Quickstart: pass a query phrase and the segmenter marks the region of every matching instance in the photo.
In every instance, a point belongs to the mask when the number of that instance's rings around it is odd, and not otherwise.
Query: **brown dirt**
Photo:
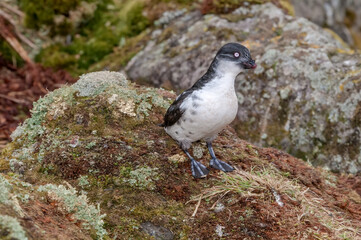
[[[64,239],[91,239],[89,236],[85,235],[81,227],[81,223],[77,223],[72,217],[73,216],[62,213],[59,209],[56,202],[48,201],[46,204],[42,201],[30,201],[22,207],[26,211],[26,216],[22,220],[22,224],[27,230],[28,235],[30,239],[59,239],[59,236]],[[41,232],[37,226],[41,226]]]

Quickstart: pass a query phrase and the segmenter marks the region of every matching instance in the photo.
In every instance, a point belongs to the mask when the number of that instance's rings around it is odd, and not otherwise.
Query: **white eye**
[[[239,52],[235,52],[234,55],[234,57],[238,58],[240,55],[240,53]]]

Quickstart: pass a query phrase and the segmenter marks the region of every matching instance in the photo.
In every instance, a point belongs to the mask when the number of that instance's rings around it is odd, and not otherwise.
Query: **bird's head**
[[[240,44],[236,43],[228,43],[221,47],[220,49],[217,53],[216,58],[219,63],[223,63],[222,65],[230,66],[234,66],[238,67],[240,72],[243,69],[253,69],[257,67],[255,60],[252,59],[249,50],[244,46]]]

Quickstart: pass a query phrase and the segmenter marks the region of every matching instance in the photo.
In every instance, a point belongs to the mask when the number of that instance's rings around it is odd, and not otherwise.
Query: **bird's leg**
[[[201,163],[195,160],[190,154],[187,150],[183,150],[189,158],[191,161],[191,168],[192,174],[194,178],[203,178],[207,176],[209,172],[209,170]]]
[[[210,161],[210,166],[216,169],[221,170],[225,172],[230,172],[234,170],[234,168],[230,165],[229,164],[218,159],[217,158],[215,155],[214,151],[212,147],[212,143],[211,142],[207,142],[207,146],[210,154],[212,158]]]

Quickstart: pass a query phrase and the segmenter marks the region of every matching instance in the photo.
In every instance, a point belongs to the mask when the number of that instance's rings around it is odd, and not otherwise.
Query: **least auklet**
[[[211,156],[210,165],[212,167],[227,172],[234,171],[233,167],[227,163],[220,160],[216,157],[212,147],[212,142],[220,131],[233,121],[236,116],[238,108],[238,104],[237,97],[235,92],[234,83],[236,76],[245,69],[253,69],[257,66],[255,62],[251,57],[249,50],[243,45],[236,43],[227,43],[217,53],[206,73],[189,89],[180,94],[168,109],[165,115],[163,126],[167,134],[177,141],[181,148],[191,160],[191,167],[192,175],[196,178],[204,178],[210,171],[202,164],[194,159],[190,154],[188,150],[193,142],[203,139],[206,141],[209,152]]]

